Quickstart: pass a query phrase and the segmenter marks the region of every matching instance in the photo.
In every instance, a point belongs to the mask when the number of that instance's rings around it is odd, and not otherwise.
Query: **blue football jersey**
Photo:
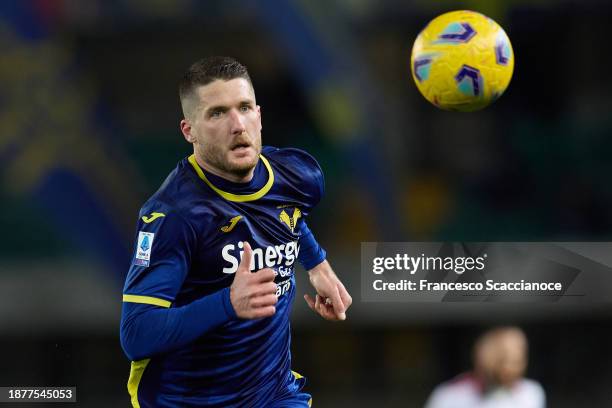
[[[137,227],[135,254],[123,288],[124,319],[133,318],[141,311],[125,307],[180,308],[205,297],[218,300],[219,307],[209,307],[201,317],[216,322],[210,330],[188,342],[151,355],[136,355],[128,385],[134,406],[146,407],[187,406],[231,407],[236,406],[268,406],[283,394],[300,390],[305,380],[291,371],[289,315],[295,295],[294,268],[299,259],[308,270],[325,259],[325,252],[321,249],[304,257],[300,243],[310,232],[304,220],[321,198],[324,188],[322,171],[314,158],[301,150],[264,147],[252,180],[247,183],[233,183],[201,170],[193,155],[181,161],[159,189],[142,207]],[[253,250],[251,270],[270,268],[275,269],[278,301],[275,314],[269,318],[246,320],[237,318],[229,300],[229,290],[243,253],[243,241],[248,241]],[[191,324],[199,324],[196,315]]]

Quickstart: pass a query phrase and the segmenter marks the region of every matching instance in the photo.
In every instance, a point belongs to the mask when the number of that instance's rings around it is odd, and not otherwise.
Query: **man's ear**
[[[260,127],[260,132],[262,129],[262,124],[261,111],[261,107],[260,105],[256,105],[256,109],[259,117]]]
[[[195,138],[193,134],[192,133],[192,127],[190,123],[187,119],[183,119],[180,123],[180,128],[183,135],[186,140],[187,141],[192,144],[195,143]]]

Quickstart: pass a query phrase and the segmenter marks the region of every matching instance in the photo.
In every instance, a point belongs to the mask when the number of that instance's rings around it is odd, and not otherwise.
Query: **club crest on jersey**
[[[294,230],[297,224],[298,219],[302,216],[301,212],[299,208],[295,207],[291,216],[283,209],[280,213],[279,215],[279,219],[280,221],[288,226],[292,233],[294,233]]]
[[[136,254],[134,262],[135,265],[148,267],[150,262],[151,252],[153,242],[155,233],[140,231],[138,237],[137,243]]]

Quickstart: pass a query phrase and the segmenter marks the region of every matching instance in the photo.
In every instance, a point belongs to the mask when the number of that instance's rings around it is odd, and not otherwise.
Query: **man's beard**
[[[246,176],[257,164],[261,150],[261,145],[250,145],[256,150],[256,154],[250,162],[242,162],[238,163],[232,162],[226,159],[226,154],[223,150],[216,146],[210,146],[206,149],[202,149],[201,154],[204,161],[213,167],[227,173],[230,173],[240,177]]]

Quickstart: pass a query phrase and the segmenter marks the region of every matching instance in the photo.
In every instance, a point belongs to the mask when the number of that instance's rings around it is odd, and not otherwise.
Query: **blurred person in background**
[[[306,269],[316,293],[315,297],[304,295],[308,306],[327,320],[343,320],[352,299],[326,260],[326,253],[317,242],[304,220],[323,195],[323,174],[315,159],[299,149],[265,147],[261,145],[261,113],[247,69],[233,58],[211,57],[194,63],[182,79],[179,91],[184,117],[179,126],[185,138],[193,147],[193,154],[182,160],[160,188],[142,207],[137,227],[136,250],[124,287],[120,343],[132,364],[128,387],[133,407],[306,407],[311,405],[311,396],[302,391],[306,379],[291,370],[289,315],[295,295],[294,263],[298,260]]]
[[[535,381],[523,377],[527,367],[528,342],[524,332],[518,327],[500,327],[485,332],[477,341],[474,348],[474,368],[472,372],[463,374],[452,380],[437,387],[429,398],[425,408],[545,408],[545,393],[540,384]]]

